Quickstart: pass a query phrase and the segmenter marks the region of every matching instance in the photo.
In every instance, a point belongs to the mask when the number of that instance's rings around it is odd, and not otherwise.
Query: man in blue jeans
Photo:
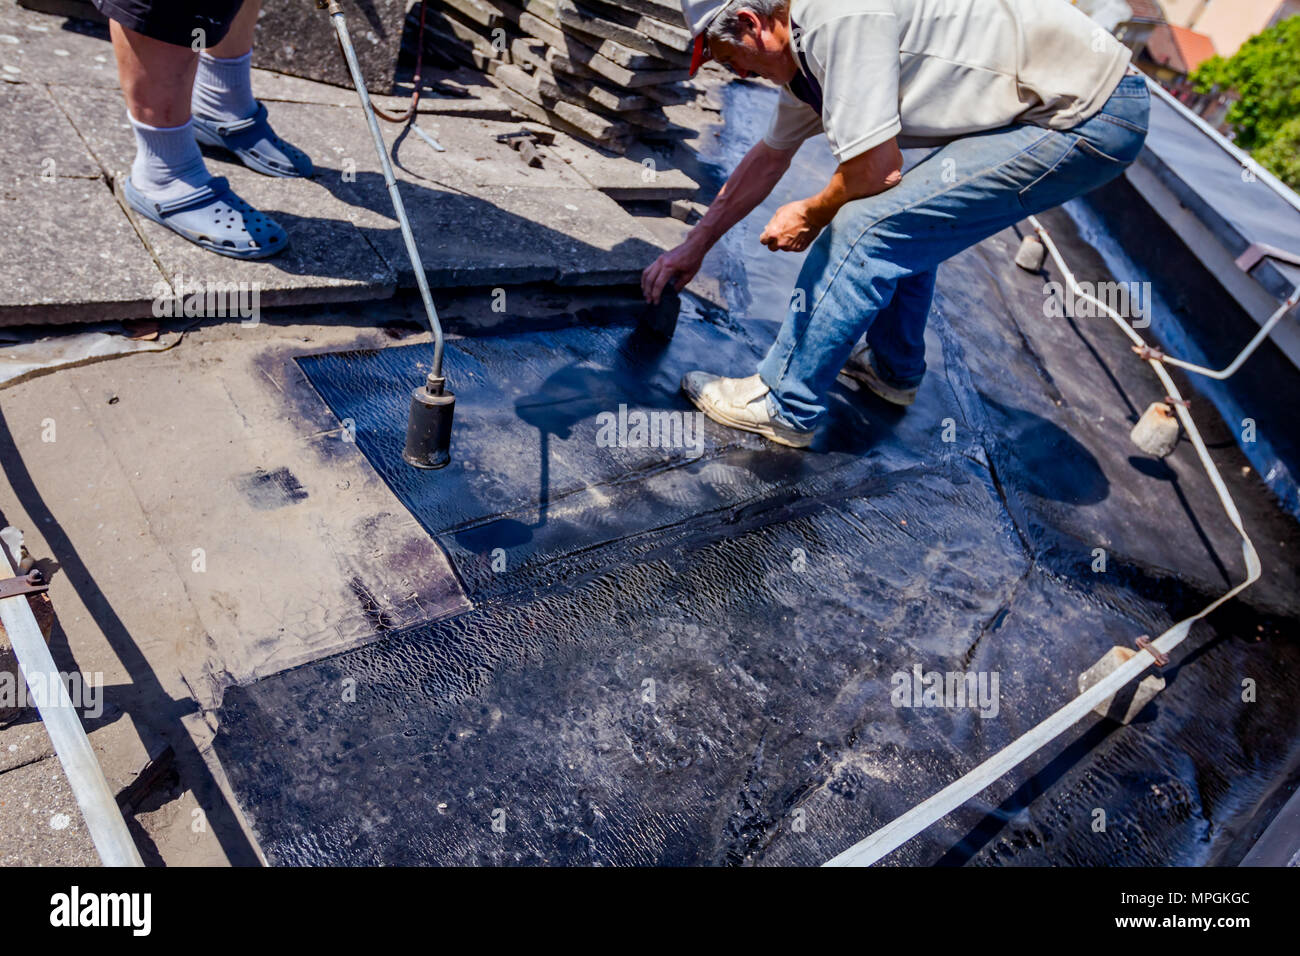
[[[641,276],[645,297],[655,303],[669,283],[680,290],[697,273],[707,249],[770,194],[804,139],[824,131],[839,166],[818,195],[780,207],[759,238],[772,251],[809,251],[779,335],[755,374],[737,379],[695,370],[683,378],[682,391],[713,420],[794,447],[807,447],[826,410],[826,396],[840,371],[896,404],[911,404],[924,373],[924,331],[940,262],[1021,220],[1084,194],[1114,178],[1136,159],[1145,141],[1149,103],[1145,80],[1129,66],[1129,50],[1066,0],[682,0],[695,45],[693,70],[710,57],[742,76],[759,75],[783,87],[768,133],[740,162],[707,212],[681,245],[659,257]],[[936,147],[904,176],[900,147]]]

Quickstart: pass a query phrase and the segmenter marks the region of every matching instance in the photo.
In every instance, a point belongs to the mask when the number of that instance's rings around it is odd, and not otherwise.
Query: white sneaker
[[[860,383],[878,396],[896,405],[909,406],[915,402],[919,387],[901,388],[886,383],[875,370],[869,345],[863,339],[854,348],[840,374]]]
[[[796,448],[808,448],[815,431],[797,431],[770,417],[766,399],[770,390],[757,374],[743,379],[722,377],[701,371],[692,371],[685,375],[681,384],[682,391],[707,416],[725,426],[758,434],[780,444]]]

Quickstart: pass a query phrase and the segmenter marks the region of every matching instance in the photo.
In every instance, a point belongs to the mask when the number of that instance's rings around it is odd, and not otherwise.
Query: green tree
[[[1300,115],[1282,126],[1266,145],[1255,151],[1254,155],[1257,161],[1293,188],[1300,190]]]
[[[1257,160],[1294,188],[1300,188],[1300,161],[1296,158],[1300,147],[1300,14],[1283,21],[1249,40],[1230,59],[1216,56],[1205,62],[1190,78],[1199,92],[1208,93],[1216,89],[1234,89],[1242,98],[1229,109],[1226,119],[1234,131],[1236,144],[1255,155]]]

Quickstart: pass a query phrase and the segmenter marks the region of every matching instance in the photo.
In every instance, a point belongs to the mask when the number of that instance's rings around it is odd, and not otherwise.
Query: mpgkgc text
[[[1163,893],[1148,894],[1140,893],[1121,893],[1121,904],[1145,905],[1149,907],[1164,904],[1249,904],[1250,892],[1198,892],[1186,893],[1174,891]]]

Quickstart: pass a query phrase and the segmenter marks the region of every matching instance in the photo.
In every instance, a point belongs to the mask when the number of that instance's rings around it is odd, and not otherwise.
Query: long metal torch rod
[[[432,299],[424,269],[399,191],[391,163],[348,31],[343,13],[336,0],[328,0],[328,11],[349,69],[372,135],[392,203],[434,338],[434,356],[429,381],[430,391],[441,392],[444,381],[442,370],[444,339],[442,327]]]

